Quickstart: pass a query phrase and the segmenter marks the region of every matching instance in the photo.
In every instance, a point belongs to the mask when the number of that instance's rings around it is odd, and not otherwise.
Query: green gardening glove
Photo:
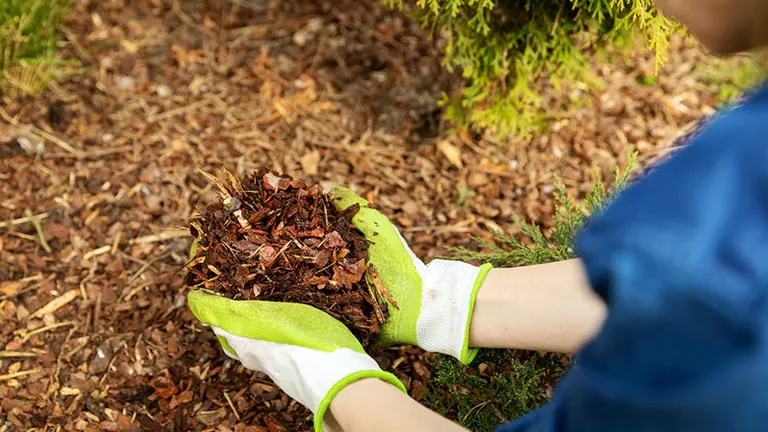
[[[189,307],[197,319],[214,331],[226,353],[231,357],[240,361],[246,368],[266,373],[282,390],[315,413],[315,431],[331,430],[323,422],[323,417],[335,395],[348,384],[363,378],[379,378],[392,384],[405,392],[404,386],[394,375],[382,371],[374,359],[368,356],[356,338],[343,324],[324,312],[310,306],[296,303],[232,300],[200,290],[189,293],[188,300]]]
[[[477,293],[487,273],[492,267],[488,264],[478,267],[462,262],[445,260],[434,260],[426,265],[414,255],[394,225],[377,210],[369,206],[368,202],[348,189],[337,187],[330,194],[337,209],[344,210],[357,203],[361,207],[352,222],[365,236],[369,243],[369,264],[373,264],[381,280],[397,304],[388,301],[389,318],[382,328],[380,344],[385,346],[400,343],[416,345],[427,351],[449,354],[467,365],[473,360],[477,351],[468,347],[469,326]]]

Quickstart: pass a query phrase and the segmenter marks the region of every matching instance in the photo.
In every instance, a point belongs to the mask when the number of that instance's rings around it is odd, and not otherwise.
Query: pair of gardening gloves
[[[189,293],[188,300],[190,309],[199,320],[214,331],[226,353],[239,361],[247,368],[265,373],[290,396],[313,411],[315,431],[330,430],[323,422],[323,418],[334,396],[347,385],[362,378],[378,378],[394,385],[405,392],[404,386],[393,374],[382,371],[374,359],[367,355],[359,342],[343,324],[324,312],[305,304],[233,300],[199,290]],[[375,265],[380,278],[397,305],[388,302],[389,318],[383,326],[378,345],[413,344],[427,351],[451,355],[465,364],[469,364],[477,353],[468,347],[469,326],[477,292],[490,266],[477,267],[457,261],[435,260],[426,265],[416,257],[392,223],[365,200],[346,188],[335,188],[330,195],[335,205],[340,211],[359,203],[360,209],[352,221],[369,242],[370,264]]]

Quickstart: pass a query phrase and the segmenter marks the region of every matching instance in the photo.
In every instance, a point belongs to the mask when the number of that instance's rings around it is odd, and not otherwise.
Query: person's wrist
[[[394,374],[377,369],[363,370],[355,372],[346,376],[334,384],[327,392],[315,411],[315,419],[314,423],[316,432],[322,432],[322,425],[326,423],[324,418],[334,404],[335,400],[350,387],[359,387],[359,383],[364,382],[379,382],[389,386],[394,387],[407,394],[407,391],[402,383]],[[370,384],[364,384],[363,385],[370,386]]]
[[[451,356],[468,365],[475,357],[477,351],[469,349],[469,328],[476,297],[486,275],[491,268],[490,263],[479,267],[459,261],[435,260],[427,265],[423,276],[421,312],[419,316],[416,329],[420,347],[428,351],[443,353]]]
[[[349,423],[349,419],[358,415],[361,403],[372,399],[377,400],[379,396],[386,392],[398,392],[407,393],[402,385],[395,385],[389,381],[376,378],[370,377],[357,380],[343,387],[335,396],[331,402],[326,414],[326,423],[333,425],[338,425],[343,426]]]

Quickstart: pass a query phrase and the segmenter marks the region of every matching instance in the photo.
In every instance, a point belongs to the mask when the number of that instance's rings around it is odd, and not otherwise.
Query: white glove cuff
[[[417,321],[416,332],[419,346],[428,351],[451,355],[467,365],[474,358],[476,351],[468,349],[468,334],[471,315],[477,290],[490,266],[477,267],[463,262],[443,260],[434,260],[427,265],[422,275],[422,297],[421,310]]]

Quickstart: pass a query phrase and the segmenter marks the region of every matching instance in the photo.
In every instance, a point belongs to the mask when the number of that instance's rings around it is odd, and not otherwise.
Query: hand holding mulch
[[[346,188],[337,188],[327,197],[317,185],[311,187],[266,170],[247,177],[241,182],[229,174],[222,180],[211,177],[221,191],[222,201],[203,210],[199,219],[192,223],[192,233],[198,240],[190,264],[188,283],[223,295],[231,299],[289,302],[313,306],[341,321],[367,348],[375,342],[381,346],[403,343],[416,345],[426,350],[451,355],[465,363],[471,362],[476,352],[468,347],[468,329],[475,297],[490,266],[477,267],[456,261],[436,260],[426,265],[415,256],[392,223],[365,200]]]
[[[388,315],[388,307],[384,300],[389,295],[381,285],[375,285],[375,269],[367,266],[369,244],[362,234],[352,226],[351,220],[360,207],[351,206],[340,212],[318,185],[310,186],[264,169],[240,181],[228,174],[222,179],[211,178],[220,188],[222,201],[204,209],[197,220],[193,221],[191,231],[197,239],[189,267],[188,284],[218,293],[235,300],[255,300],[300,303],[313,306],[342,321],[366,347],[375,341]]]
[[[262,171],[240,181],[229,175],[223,180],[211,178],[221,189],[222,201],[206,208],[192,225],[192,234],[198,238],[192,250],[188,282],[203,289],[195,290],[188,295],[189,308],[199,320],[214,331],[226,353],[250,369],[264,372],[289,395],[315,413],[314,427],[316,431],[328,430],[323,417],[336,394],[348,384],[363,378],[377,378],[388,382],[405,392],[405,387],[393,374],[382,371],[376,361],[365,353],[361,340],[367,346],[375,339],[387,317],[386,303],[381,300],[385,295],[369,284],[364,275],[375,270],[367,266],[368,242],[351,224],[351,218],[358,209],[355,205],[339,212],[318,186],[310,187],[268,171]]]
[[[435,260],[426,265],[416,257],[396,228],[384,215],[374,208],[364,199],[345,188],[336,188],[331,193],[333,203],[339,211],[355,210],[352,217],[352,224],[364,234],[369,243],[369,275],[379,292],[386,293],[385,300],[388,304],[389,318],[383,326],[379,344],[384,346],[404,343],[416,345],[427,351],[450,355],[468,365],[478,352],[468,347],[468,335],[473,306],[479,289],[491,265],[477,267],[459,261]]]
[[[317,185],[311,187],[265,170],[240,181],[228,174],[223,180],[210,177],[219,187],[223,200],[204,209],[190,230],[197,239],[190,256],[188,283],[196,288],[187,299],[194,315],[217,335],[225,352],[248,368],[264,372],[289,395],[315,412],[315,431],[326,430],[323,417],[335,395],[350,383],[365,378],[379,378],[405,391],[403,384],[393,374],[382,371],[376,361],[363,350],[377,339],[379,345],[410,343],[428,350],[451,355],[468,364],[476,353],[468,347],[468,332],[474,298],[490,266],[476,267],[465,263],[437,260],[427,265],[417,259],[390,221],[363,199],[345,188],[336,188],[329,199]]]

